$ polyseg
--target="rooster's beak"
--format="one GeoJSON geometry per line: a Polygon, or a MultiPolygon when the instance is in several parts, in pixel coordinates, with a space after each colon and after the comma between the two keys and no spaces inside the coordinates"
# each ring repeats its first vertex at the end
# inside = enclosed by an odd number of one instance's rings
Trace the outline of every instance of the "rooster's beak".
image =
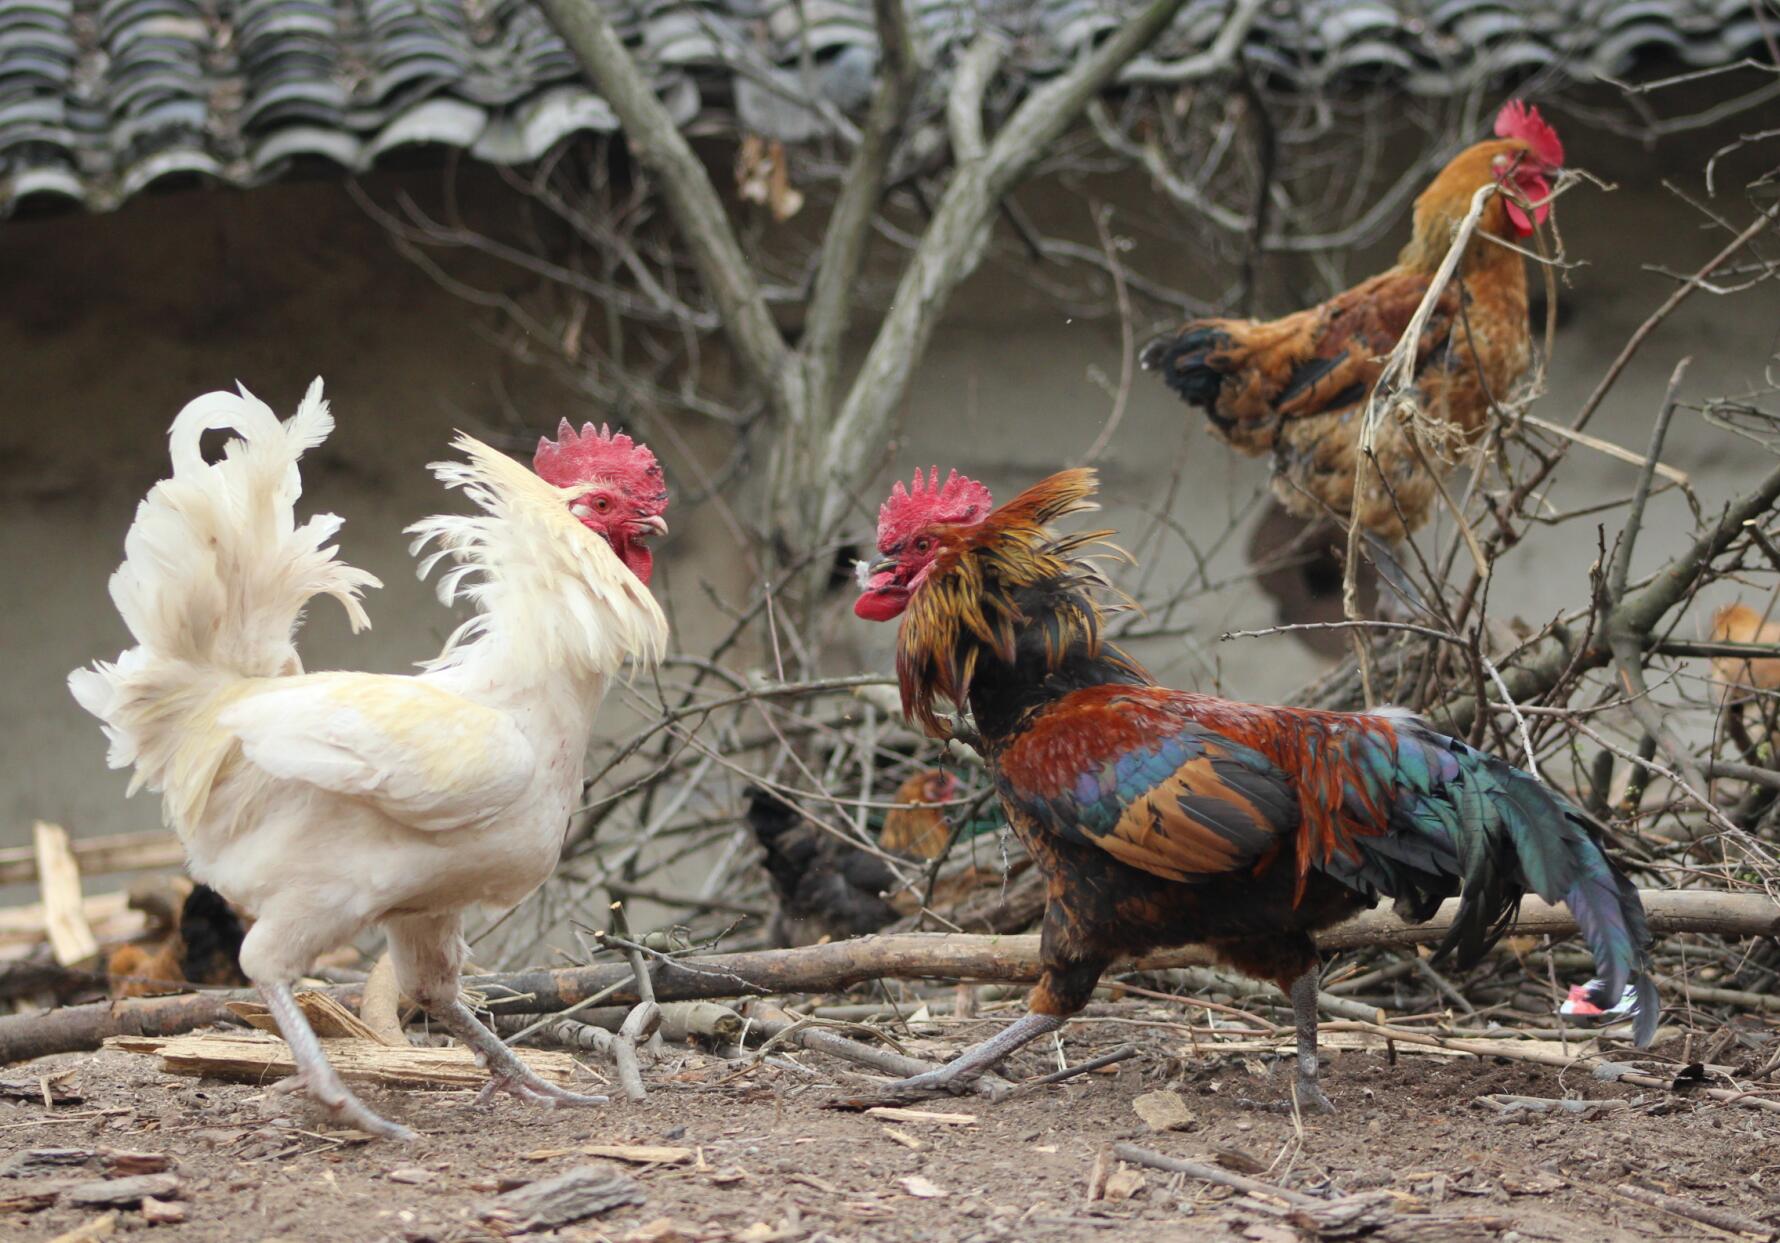
{"type": "Polygon", "coordinates": [[[635,525],[649,531],[656,536],[667,536],[669,529],[665,519],[658,515],[651,515],[636,520],[635,525]]]}

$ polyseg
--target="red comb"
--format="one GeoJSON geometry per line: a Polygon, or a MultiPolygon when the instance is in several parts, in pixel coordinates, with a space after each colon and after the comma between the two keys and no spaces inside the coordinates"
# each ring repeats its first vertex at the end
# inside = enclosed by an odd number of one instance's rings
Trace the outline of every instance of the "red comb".
{"type": "Polygon", "coordinates": [[[986,517],[992,507],[992,497],[986,486],[952,470],[942,484],[934,466],[925,479],[918,468],[914,474],[912,484],[907,487],[899,480],[880,509],[877,533],[879,550],[884,553],[899,545],[918,528],[936,523],[959,525],[976,523],[986,517]]]}
{"type": "Polygon", "coordinates": [[[541,436],[532,467],[543,480],[557,487],[571,487],[600,479],[609,481],[639,501],[655,499],[665,508],[667,497],[663,473],[652,451],[625,434],[612,432],[606,424],[596,429],[589,421],[578,434],[566,418],[560,422],[557,442],[541,436]]]}
{"type": "Polygon", "coordinates": [[[1551,169],[1562,168],[1564,159],[1563,146],[1555,130],[1542,117],[1536,108],[1519,100],[1511,100],[1502,107],[1495,121],[1494,132],[1500,138],[1521,140],[1526,143],[1534,157],[1545,167],[1551,169]]]}

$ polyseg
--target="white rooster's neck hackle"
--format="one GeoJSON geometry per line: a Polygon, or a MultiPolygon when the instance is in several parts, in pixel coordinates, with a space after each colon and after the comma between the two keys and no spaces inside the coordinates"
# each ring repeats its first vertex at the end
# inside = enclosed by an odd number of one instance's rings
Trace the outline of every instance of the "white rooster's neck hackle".
{"type": "Polygon", "coordinates": [[[589,530],[569,512],[569,503],[586,487],[556,488],[514,460],[461,432],[452,444],[467,460],[432,464],[431,470],[448,487],[458,487],[483,514],[433,516],[409,527],[415,555],[431,543],[435,547],[418,568],[423,578],[446,556],[457,563],[437,584],[444,603],[466,598],[478,611],[455,631],[429,669],[492,668],[509,685],[532,686],[555,680],[605,678],[617,672],[628,654],[649,665],[665,654],[667,622],[652,594],[618,558],[605,539],[589,530]]]}

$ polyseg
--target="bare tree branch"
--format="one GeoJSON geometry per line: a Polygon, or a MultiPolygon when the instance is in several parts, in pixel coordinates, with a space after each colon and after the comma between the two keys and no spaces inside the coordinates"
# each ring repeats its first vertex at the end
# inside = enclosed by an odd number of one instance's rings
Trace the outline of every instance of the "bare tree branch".
{"type": "Polygon", "coordinates": [[[841,347],[857,297],[856,284],[888,172],[914,90],[917,66],[904,0],[874,0],[882,58],[880,72],[863,131],[827,224],[801,346],[809,411],[822,412],[832,408],[841,347]]]}
{"type": "Polygon", "coordinates": [[[656,96],[596,0],[540,0],[545,13],[620,120],[632,154],[660,180],[662,192],[700,274],[718,306],[724,326],[743,363],[778,411],[791,420],[802,416],[802,379],[717,193],[703,165],[656,96]]]}
{"type": "MultiPolygon", "coordinates": [[[[830,431],[823,460],[828,477],[822,525],[843,510],[852,487],[865,475],[884,441],[892,413],[906,391],[913,361],[923,352],[953,292],[981,261],[996,205],[1048,151],[1096,93],[1174,17],[1183,0],[1156,0],[1144,11],[1064,74],[1031,93],[1011,116],[981,160],[960,163],[898,287],[891,308],[830,431]]],[[[1245,31],[1259,10],[1259,0],[1241,0],[1226,24],[1226,35],[1233,27],[1245,31]]],[[[1220,35],[1219,43],[1234,51],[1236,40],[1220,35]]]]}

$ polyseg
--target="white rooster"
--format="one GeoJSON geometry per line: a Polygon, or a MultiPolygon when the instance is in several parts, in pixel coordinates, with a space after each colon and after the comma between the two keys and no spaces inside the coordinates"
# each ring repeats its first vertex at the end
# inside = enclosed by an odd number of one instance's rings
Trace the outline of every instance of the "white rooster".
{"type": "Polygon", "coordinates": [[[489,1086],[535,1100],[598,1103],[537,1078],[459,999],[462,912],[474,903],[514,904],[541,884],[557,864],[568,815],[581,794],[585,747],[601,695],[626,658],[652,664],[665,650],[667,622],[647,587],[653,561],[643,537],[665,532],[666,487],[652,453],[626,436],[562,425],[557,443],[540,440],[533,471],[462,433],[453,444],[467,460],[432,465],[444,485],[461,488],[483,513],[429,518],[412,527],[415,553],[434,542],[421,574],[449,555],[457,564],[439,583],[444,601],[463,596],[478,609],[418,676],[304,672],[292,639],[305,603],[322,594],[338,600],[356,631],[369,625],[357,595],[378,580],[333,558],[339,518],[323,514],[297,525],[298,457],[324,440],[334,426],[317,380],[287,423],[245,392],[208,394],[186,405],[170,429],[173,472],[138,508],[110,592],[137,645],[69,678],[74,697],[106,725],[112,767],[135,766],[132,785],[163,793],[166,818],[184,841],[192,874],[256,916],[239,955],[293,1051],[298,1085],[347,1124],[403,1140],[414,1134],[367,1109],[339,1080],[294,1000],[292,984],[319,954],[382,922],[401,986],[490,1069],[489,1086]],[[198,442],[210,428],[235,432],[220,462],[206,464],[198,442]]]}

